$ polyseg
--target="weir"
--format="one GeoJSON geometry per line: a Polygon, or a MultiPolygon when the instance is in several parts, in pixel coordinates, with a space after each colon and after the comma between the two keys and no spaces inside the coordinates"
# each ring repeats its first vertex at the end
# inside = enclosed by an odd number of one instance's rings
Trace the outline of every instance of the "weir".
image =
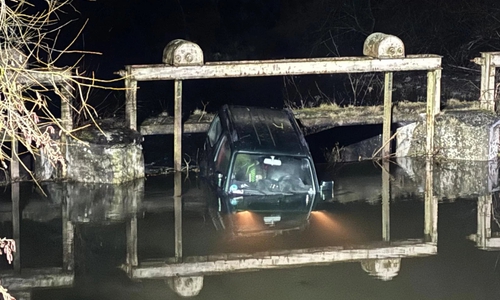
{"type": "MultiPolygon", "coordinates": [[[[322,58],[243,61],[212,62],[204,63],[203,54],[199,46],[193,43],[183,40],[174,40],[167,45],[164,51],[163,64],[149,65],[128,65],[124,70],[117,72],[125,77],[126,95],[126,120],[129,127],[135,130],[139,129],[137,123],[137,86],[139,81],[174,80],[174,116],[173,121],[174,147],[174,169],[179,172],[182,167],[182,135],[183,131],[182,116],[182,82],[186,80],[218,78],[234,78],[319,74],[384,72],[383,135],[382,141],[384,146],[381,157],[387,157],[390,153],[390,147],[392,115],[392,98],[393,72],[406,71],[427,71],[427,98],[425,111],[427,128],[426,154],[431,155],[433,147],[434,119],[440,111],[441,67],[441,57],[437,55],[409,55],[405,56],[403,44],[399,38],[381,33],[374,33],[368,37],[364,44],[363,57],[332,57],[322,58]]],[[[171,132],[167,129],[141,129],[142,134],[155,134],[171,132]]]]}
{"type": "MultiPolygon", "coordinates": [[[[441,83],[441,57],[436,55],[404,55],[404,46],[398,38],[378,33],[366,39],[364,51],[365,57],[338,57],[249,61],[204,62],[202,51],[198,45],[184,40],[175,40],[168,44],[164,52],[163,64],[145,65],[130,65],[118,73],[124,76],[126,89],[126,126],[131,129],[140,131],[141,135],[174,134],[174,170],[181,170],[182,156],[182,133],[205,132],[211,120],[211,115],[192,115],[184,124],[181,117],[183,96],[182,81],[187,80],[222,78],[236,78],[320,74],[379,72],[384,74],[384,105],[376,107],[359,106],[340,108],[334,110],[312,109],[294,110],[295,115],[302,126],[305,134],[311,134],[338,126],[379,124],[383,124],[381,157],[388,157],[391,152],[391,124],[398,123],[402,124],[420,121],[424,129],[425,148],[417,150],[427,156],[436,155],[435,150],[443,145],[436,146],[434,138],[437,115],[455,109],[464,111],[472,116],[479,111],[491,113],[491,117],[496,117],[496,84],[495,80],[496,68],[500,66],[500,52],[485,52],[473,61],[481,66],[481,86],[477,101],[463,103],[457,108],[447,104],[443,112],[440,105],[441,83]],[[161,116],[148,119],[138,127],[137,120],[137,95],[138,81],[174,81],[174,116],[161,116]],[[392,103],[393,72],[401,71],[427,71],[426,103],[411,103],[411,108],[404,102],[392,103]]],[[[33,76],[41,85],[54,85],[65,86],[62,90],[69,101],[61,101],[61,117],[63,126],[67,131],[72,129],[71,102],[73,92],[71,84],[59,78],[66,70],[62,69],[50,78],[42,73],[33,72],[33,76]]],[[[17,155],[17,142],[12,142],[11,177],[14,181],[19,178],[19,161],[17,155]]],[[[483,147],[495,148],[499,129],[495,124],[489,137],[481,141],[483,147]]],[[[60,141],[67,163],[72,167],[71,154],[67,152],[68,138],[63,135],[60,141]]],[[[71,178],[64,169],[56,176],[60,178],[71,178]]],[[[137,171],[134,177],[127,180],[143,176],[143,172],[137,171]]],[[[448,135],[454,135],[453,128],[448,128],[448,135]]],[[[494,151],[490,151],[488,158],[492,157],[494,151]]],[[[18,78],[20,82],[26,79],[18,78]]]]}

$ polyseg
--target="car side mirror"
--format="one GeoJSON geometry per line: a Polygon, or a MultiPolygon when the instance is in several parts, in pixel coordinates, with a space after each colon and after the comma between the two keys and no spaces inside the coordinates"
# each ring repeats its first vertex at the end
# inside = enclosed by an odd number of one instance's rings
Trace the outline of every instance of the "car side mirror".
{"type": "Polygon", "coordinates": [[[334,195],[334,189],[333,191],[334,186],[334,182],[332,181],[322,181],[320,185],[320,189],[321,199],[324,201],[333,199],[334,195]]]}

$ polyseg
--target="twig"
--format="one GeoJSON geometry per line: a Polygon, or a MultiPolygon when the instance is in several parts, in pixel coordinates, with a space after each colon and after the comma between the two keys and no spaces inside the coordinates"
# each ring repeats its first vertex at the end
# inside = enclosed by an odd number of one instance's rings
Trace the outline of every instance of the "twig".
{"type": "Polygon", "coordinates": [[[381,150],[385,148],[384,147],[394,139],[398,133],[397,130],[390,138],[390,139],[385,142],[372,156],[371,159],[375,159],[375,158],[380,151],[383,151],[381,150]]]}

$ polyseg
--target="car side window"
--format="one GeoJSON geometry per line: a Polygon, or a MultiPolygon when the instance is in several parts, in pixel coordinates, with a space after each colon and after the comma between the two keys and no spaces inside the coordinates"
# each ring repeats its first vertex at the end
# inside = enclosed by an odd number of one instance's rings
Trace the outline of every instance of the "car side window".
{"type": "Polygon", "coordinates": [[[211,147],[213,147],[219,138],[221,134],[222,130],[222,128],[219,116],[215,116],[211,124],[207,134],[210,144],[211,147]]]}
{"type": "Polygon", "coordinates": [[[225,174],[227,173],[230,161],[231,155],[231,149],[228,140],[225,135],[223,136],[219,147],[217,151],[217,155],[215,157],[215,170],[220,173],[225,174]]]}

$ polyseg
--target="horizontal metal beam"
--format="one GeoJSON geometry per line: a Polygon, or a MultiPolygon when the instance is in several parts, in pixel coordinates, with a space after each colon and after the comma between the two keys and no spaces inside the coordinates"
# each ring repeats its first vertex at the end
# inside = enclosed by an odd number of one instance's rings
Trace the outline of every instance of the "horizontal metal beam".
{"type": "Polygon", "coordinates": [[[429,70],[441,68],[441,56],[435,55],[412,55],[404,58],[382,59],[377,59],[369,57],[335,57],[329,58],[295,59],[248,61],[211,62],[200,66],[180,66],[176,67],[165,64],[151,65],[132,65],[126,67],[129,72],[123,70],[118,73],[137,81],[201,79],[208,78],[227,78],[295,75],[347,73],[378,72],[429,70]]]}
{"type": "Polygon", "coordinates": [[[400,258],[408,257],[425,256],[437,254],[437,245],[432,243],[413,242],[413,243],[407,241],[400,243],[396,243],[383,247],[379,247],[363,249],[343,249],[340,247],[331,247],[298,250],[292,250],[287,253],[271,253],[248,255],[251,257],[246,257],[242,254],[228,254],[223,257],[187,257],[182,259],[186,262],[169,264],[163,262],[142,264],[138,267],[124,266],[123,267],[133,279],[146,278],[160,278],[176,276],[193,276],[246,271],[275,268],[293,267],[311,265],[329,264],[338,262],[359,261],[371,259],[400,258]]]}

